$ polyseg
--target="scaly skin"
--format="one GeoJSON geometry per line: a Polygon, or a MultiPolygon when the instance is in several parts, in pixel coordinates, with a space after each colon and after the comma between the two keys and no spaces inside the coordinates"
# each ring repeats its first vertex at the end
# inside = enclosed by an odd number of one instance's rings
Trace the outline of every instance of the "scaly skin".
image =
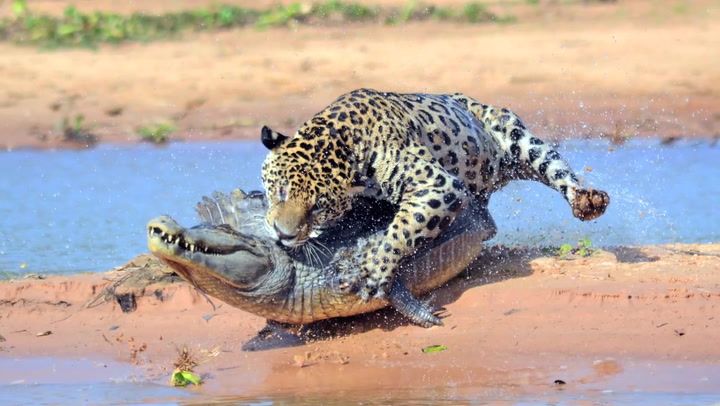
{"type": "Polygon", "coordinates": [[[420,295],[442,285],[466,268],[479,252],[483,242],[495,234],[495,226],[487,211],[472,203],[439,239],[404,262],[398,280],[387,299],[362,300],[357,294],[339,288],[339,281],[344,272],[356,272],[362,259],[363,247],[381,237],[383,228],[392,217],[392,208],[379,209],[377,203],[355,205],[354,214],[336,226],[336,231],[325,234],[334,237],[321,242],[327,247],[313,255],[288,251],[275,243],[274,237],[267,233],[262,223],[266,208],[261,194],[246,195],[238,190],[229,195],[215,194],[213,199],[206,198],[197,207],[199,215],[207,224],[188,229],[182,227],[166,215],[148,222],[148,246],[152,253],[174,268],[179,275],[206,293],[236,307],[276,322],[302,324],[330,318],[350,316],[373,311],[391,305],[414,322],[426,327],[442,323],[429,306],[414,299],[413,295],[420,295]]]}

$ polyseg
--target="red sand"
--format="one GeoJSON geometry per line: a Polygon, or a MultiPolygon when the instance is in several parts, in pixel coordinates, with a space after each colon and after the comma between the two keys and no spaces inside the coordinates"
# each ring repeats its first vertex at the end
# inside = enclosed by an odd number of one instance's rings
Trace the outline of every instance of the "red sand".
{"type": "MultiPolygon", "coordinates": [[[[198,389],[201,393],[247,395],[293,393],[297,395],[331,393],[335,391],[420,391],[452,384],[461,393],[489,387],[518,394],[552,390],[554,379],[563,378],[570,385],[590,387],[612,381],[619,373],[651,363],[695,363],[718,366],[720,359],[720,319],[720,244],[626,248],[570,260],[542,256],[537,252],[487,251],[470,277],[460,277],[432,295],[435,304],[444,304],[450,312],[443,327],[425,329],[409,325],[390,310],[339,321],[331,328],[338,337],[301,346],[246,353],[239,348],[264,325],[264,320],[214,300],[217,309],[187,284],[149,285],[140,295],[136,311],[124,314],[114,301],[88,309],[83,307],[113,278],[123,272],[55,277],[39,280],[19,280],[0,283],[0,333],[7,341],[0,343],[0,356],[22,357],[39,356],[110,358],[140,365],[148,379],[166,382],[178,347],[186,345],[203,361],[196,371],[206,375],[206,384],[198,389]],[[434,354],[422,354],[421,348],[435,344],[444,344],[449,350],[434,354]],[[49,330],[52,335],[36,336],[49,330]]],[[[709,381],[693,382],[717,389],[720,376],[711,376],[709,381]]],[[[678,376],[675,385],[690,378],[678,376]]]]}

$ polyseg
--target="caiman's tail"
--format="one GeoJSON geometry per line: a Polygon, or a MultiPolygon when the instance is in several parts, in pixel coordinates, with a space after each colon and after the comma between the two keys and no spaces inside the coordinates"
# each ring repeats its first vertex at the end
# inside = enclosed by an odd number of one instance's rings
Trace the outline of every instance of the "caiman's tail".
{"type": "Polygon", "coordinates": [[[461,94],[454,94],[453,99],[460,103],[478,119],[487,133],[493,137],[505,155],[504,160],[505,170],[510,172],[510,179],[525,179],[539,181],[560,192],[569,203],[572,208],[574,216],[585,221],[594,219],[602,215],[609,203],[609,196],[604,191],[589,189],[584,189],[579,185],[578,178],[567,163],[554,148],[532,134],[525,126],[516,114],[504,108],[499,108],[482,104],[471,98],[461,94]]]}

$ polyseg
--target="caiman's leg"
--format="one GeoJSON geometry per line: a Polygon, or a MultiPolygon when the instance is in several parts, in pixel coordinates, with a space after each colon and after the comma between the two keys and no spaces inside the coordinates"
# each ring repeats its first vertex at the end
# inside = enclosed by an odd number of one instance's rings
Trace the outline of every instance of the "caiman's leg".
{"type": "Polygon", "coordinates": [[[257,351],[270,349],[274,348],[291,347],[305,344],[305,340],[298,334],[300,326],[268,320],[266,326],[259,331],[256,336],[245,343],[241,347],[243,351],[257,351]]]}
{"type": "Polygon", "coordinates": [[[435,309],[428,303],[420,300],[413,296],[400,280],[400,278],[395,278],[389,294],[389,300],[394,309],[414,323],[423,327],[442,326],[441,313],[444,309],[435,309]]]}
{"type": "MultiPolygon", "coordinates": [[[[435,308],[426,301],[422,301],[414,297],[404,284],[401,277],[394,279],[389,295],[390,303],[396,310],[414,323],[424,327],[438,326],[443,325],[442,318],[446,315],[443,308],[435,308]]],[[[496,232],[496,226],[486,207],[475,204],[468,207],[460,214],[458,221],[464,226],[460,229],[453,231],[461,234],[451,237],[456,239],[461,238],[470,245],[464,248],[471,251],[474,247],[480,247],[483,242],[492,238],[496,232]]],[[[458,243],[457,239],[454,244],[458,243]]]]}
{"type": "Polygon", "coordinates": [[[579,185],[577,176],[556,150],[532,134],[525,126],[517,115],[504,108],[499,108],[482,104],[473,99],[461,94],[455,94],[452,98],[464,104],[469,111],[474,114],[483,125],[485,130],[492,136],[505,154],[501,171],[509,173],[506,180],[519,179],[526,179],[539,181],[560,192],[570,205],[574,216],[581,220],[586,221],[594,219],[602,215],[609,203],[609,198],[606,192],[592,189],[584,189],[579,185]]]}

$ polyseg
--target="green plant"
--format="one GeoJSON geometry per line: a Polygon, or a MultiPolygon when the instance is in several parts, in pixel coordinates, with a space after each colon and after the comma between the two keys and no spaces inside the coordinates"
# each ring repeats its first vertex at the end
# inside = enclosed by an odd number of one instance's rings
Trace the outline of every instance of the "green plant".
{"type": "Polygon", "coordinates": [[[571,244],[566,243],[560,246],[557,251],[557,255],[561,257],[565,257],[570,254],[571,254],[574,248],[571,244]]]}
{"type": "Polygon", "coordinates": [[[254,26],[261,29],[296,24],[317,24],[341,21],[375,21],[393,24],[432,19],[470,23],[495,22],[503,23],[514,21],[512,16],[498,17],[488,11],[482,3],[471,2],[462,7],[442,7],[415,0],[410,0],[401,8],[376,6],[370,7],[356,2],[340,0],[329,0],[312,4],[297,2],[259,10],[230,5],[220,5],[190,10],[154,15],[139,13],[124,15],[102,12],[83,12],[73,6],[67,7],[62,16],[34,14],[25,0],[12,0],[12,17],[0,18],[0,39],[23,44],[32,44],[47,47],[94,47],[101,43],[119,43],[129,41],[146,41],[174,37],[185,32],[222,30],[235,27],[254,26]]]}
{"type": "Polygon", "coordinates": [[[489,21],[495,18],[494,14],[490,13],[483,4],[476,2],[472,2],[467,4],[463,7],[462,15],[464,19],[468,22],[472,23],[476,23],[484,21],[489,21]]]}
{"type": "Polygon", "coordinates": [[[90,147],[94,145],[98,142],[98,137],[90,131],[90,129],[85,126],[85,119],[83,114],[76,114],[72,119],[67,116],[63,117],[61,124],[61,129],[64,141],[80,144],[86,147],[90,147]]]}
{"type": "Polygon", "coordinates": [[[432,18],[439,20],[451,20],[454,16],[453,9],[446,7],[432,7],[430,10],[430,14],[432,18]]]}
{"type": "Polygon", "coordinates": [[[143,141],[151,142],[154,144],[164,144],[170,140],[170,136],[175,130],[175,125],[167,122],[158,122],[156,123],[150,123],[138,128],[137,133],[143,141]]]}
{"type": "Polygon", "coordinates": [[[173,124],[165,122],[160,122],[158,123],[153,123],[139,127],[137,130],[137,134],[141,137],[142,140],[156,144],[163,144],[169,141],[171,134],[175,131],[175,127],[173,124]]]}
{"type": "Polygon", "coordinates": [[[555,252],[557,256],[562,258],[566,258],[571,255],[576,255],[582,257],[588,257],[592,255],[595,251],[592,247],[592,241],[586,237],[579,240],[575,246],[566,243],[557,248],[555,252]]]}
{"type": "Polygon", "coordinates": [[[579,239],[576,249],[576,254],[582,257],[586,257],[592,255],[593,251],[592,244],[589,238],[586,237],[580,240],[579,239]]]}
{"type": "Polygon", "coordinates": [[[409,0],[406,4],[401,10],[397,18],[396,23],[403,23],[411,20],[417,12],[420,3],[416,0],[409,0]]]}
{"type": "Polygon", "coordinates": [[[311,13],[314,16],[322,19],[331,18],[338,16],[345,20],[352,21],[360,21],[374,19],[378,14],[376,9],[357,3],[348,3],[338,0],[329,0],[322,3],[317,4],[313,6],[311,13]]]}
{"type": "Polygon", "coordinates": [[[310,10],[304,10],[304,7],[299,3],[292,3],[286,6],[284,5],[278,5],[275,9],[261,15],[258,19],[255,25],[259,28],[265,28],[275,26],[285,26],[293,22],[298,22],[300,18],[308,14],[310,10]]]}

